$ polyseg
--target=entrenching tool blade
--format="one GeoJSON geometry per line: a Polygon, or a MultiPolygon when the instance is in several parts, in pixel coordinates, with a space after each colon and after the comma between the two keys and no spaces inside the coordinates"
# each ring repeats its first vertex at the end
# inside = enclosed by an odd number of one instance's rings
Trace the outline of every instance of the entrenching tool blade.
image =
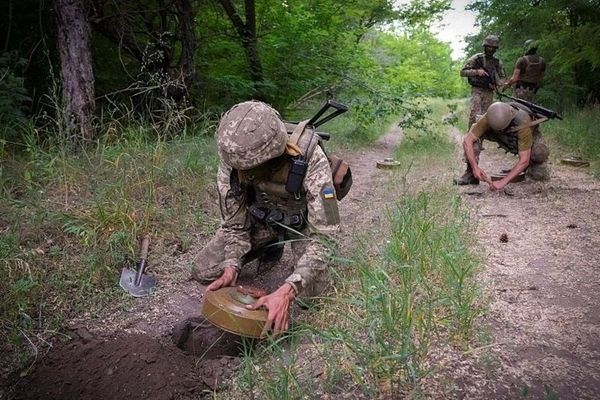
{"type": "Polygon", "coordinates": [[[144,236],[142,243],[141,255],[140,260],[137,265],[137,270],[132,270],[127,268],[123,268],[119,284],[126,291],[135,297],[143,297],[151,294],[156,285],[156,278],[145,274],[144,273],[150,240],[148,236],[144,236]]]}

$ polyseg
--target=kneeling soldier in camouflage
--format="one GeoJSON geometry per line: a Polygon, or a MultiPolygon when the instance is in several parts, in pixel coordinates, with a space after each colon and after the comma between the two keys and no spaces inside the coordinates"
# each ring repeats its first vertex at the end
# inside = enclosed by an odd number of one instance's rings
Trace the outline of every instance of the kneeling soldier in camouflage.
{"type": "Polygon", "coordinates": [[[301,149],[290,141],[286,128],[277,111],[264,103],[256,101],[248,101],[232,107],[221,120],[217,132],[217,141],[220,160],[217,181],[222,219],[220,228],[194,261],[192,277],[202,283],[212,282],[205,290],[212,290],[235,285],[238,275],[245,264],[262,251],[282,247],[284,240],[291,240],[296,262],[295,270],[276,291],[258,299],[252,309],[263,306],[268,309],[267,327],[277,334],[289,328],[289,309],[296,296],[308,298],[320,295],[326,288],[329,281],[328,275],[327,252],[323,239],[339,230],[339,217],[337,200],[328,159],[320,147],[316,146],[306,161],[303,179],[299,190],[294,193],[287,192],[286,187],[292,158],[297,157],[301,149]]]}
{"type": "Polygon", "coordinates": [[[536,180],[548,180],[549,174],[546,163],[549,155],[549,150],[539,130],[537,125],[548,118],[537,119],[531,111],[526,107],[517,103],[494,102],[487,111],[470,129],[463,140],[463,146],[467,163],[467,168],[464,174],[459,178],[454,180],[455,185],[477,185],[481,179],[489,184],[491,190],[499,190],[503,188],[514,178],[526,169],[529,177],[536,180]],[[496,142],[502,149],[513,154],[518,154],[518,162],[503,179],[492,182],[485,172],[478,165],[481,148],[478,144],[480,139],[484,139],[496,142]]]}

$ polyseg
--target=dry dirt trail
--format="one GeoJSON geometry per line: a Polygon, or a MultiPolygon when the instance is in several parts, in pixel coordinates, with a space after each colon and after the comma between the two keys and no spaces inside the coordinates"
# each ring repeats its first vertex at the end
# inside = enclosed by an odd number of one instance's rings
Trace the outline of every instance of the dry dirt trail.
{"type": "MultiPolygon", "coordinates": [[[[472,217],[477,226],[478,241],[486,258],[483,276],[491,302],[483,324],[489,327],[490,347],[476,354],[477,367],[468,362],[454,364],[454,375],[464,382],[461,397],[505,399],[531,398],[536,399],[599,399],[600,393],[600,182],[591,178],[585,170],[553,163],[550,181],[542,183],[528,180],[512,185],[512,195],[488,192],[487,185],[460,187],[460,191],[472,210],[472,217]],[[500,236],[507,234],[508,242],[501,242],[500,236]]],[[[490,174],[512,166],[517,159],[495,148],[494,143],[486,142],[481,158],[483,168],[490,174]]]]}
{"type": "MultiPolygon", "coordinates": [[[[64,344],[55,343],[44,357],[40,356],[24,376],[10,379],[11,389],[4,391],[0,383],[0,398],[60,400],[71,399],[197,399],[211,396],[213,389],[220,387],[240,362],[241,350],[235,336],[205,325],[199,319],[204,286],[190,280],[190,267],[192,260],[209,238],[198,234],[189,252],[175,256],[153,257],[151,245],[147,271],[158,278],[157,291],[150,296],[133,300],[128,310],[114,306],[100,316],[84,315],[67,322],[70,336],[74,339],[64,344]]],[[[344,156],[352,165],[354,183],[352,190],[340,206],[344,232],[341,239],[343,246],[350,246],[355,232],[366,229],[380,212],[384,200],[376,194],[390,173],[376,168],[376,161],[389,157],[400,140],[401,131],[395,127],[371,148],[344,156]]],[[[273,290],[291,273],[293,264],[287,251],[282,260],[258,279],[253,279],[257,266],[256,261],[245,269],[238,281],[273,290]]],[[[209,212],[217,218],[218,210],[211,203],[209,212]]],[[[216,193],[214,186],[209,191],[216,193]]]]}

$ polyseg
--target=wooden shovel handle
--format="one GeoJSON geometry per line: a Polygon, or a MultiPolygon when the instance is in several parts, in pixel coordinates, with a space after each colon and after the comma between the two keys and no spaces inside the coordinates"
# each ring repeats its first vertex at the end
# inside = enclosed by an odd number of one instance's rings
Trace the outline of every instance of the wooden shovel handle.
{"type": "Polygon", "coordinates": [[[142,240],[141,250],[141,254],[140,258],[145,261],[147,258],[150,240],[149,236],[147,235],[145,235],[142,240]]]}

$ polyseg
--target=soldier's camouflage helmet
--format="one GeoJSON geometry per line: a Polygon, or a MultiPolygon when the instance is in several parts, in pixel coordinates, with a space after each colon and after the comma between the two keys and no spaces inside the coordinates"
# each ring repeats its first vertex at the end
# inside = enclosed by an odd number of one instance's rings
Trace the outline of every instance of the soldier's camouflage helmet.
{"type": "Polygon", "coordinates": [[[483,46],[487,46],[495,48],[498,48],[499,46],[499,39],[497,36],[493,35],[489,35],[487,36],[486,36],[482,44],[483,46]]]}
{"type": "Polygon", "coordinates": [[[513,108],[509,104],[501,102],[494,102],[488,109],[486,113],[487,121],[489,125],[493,130],[497,131],[501,131],[508,127],[510,123],[514,116],[513,108]]]}
{"type": "Polygon", "coordinates": [[[278,112],[265,103],[257,101],[247,101],[234,106],[222,117],[217,130],[217,142],[219,154],[222,160],[234,169],[245,170],[253,168],[284,153],[288,137],[286,129],[278,112]]]}

